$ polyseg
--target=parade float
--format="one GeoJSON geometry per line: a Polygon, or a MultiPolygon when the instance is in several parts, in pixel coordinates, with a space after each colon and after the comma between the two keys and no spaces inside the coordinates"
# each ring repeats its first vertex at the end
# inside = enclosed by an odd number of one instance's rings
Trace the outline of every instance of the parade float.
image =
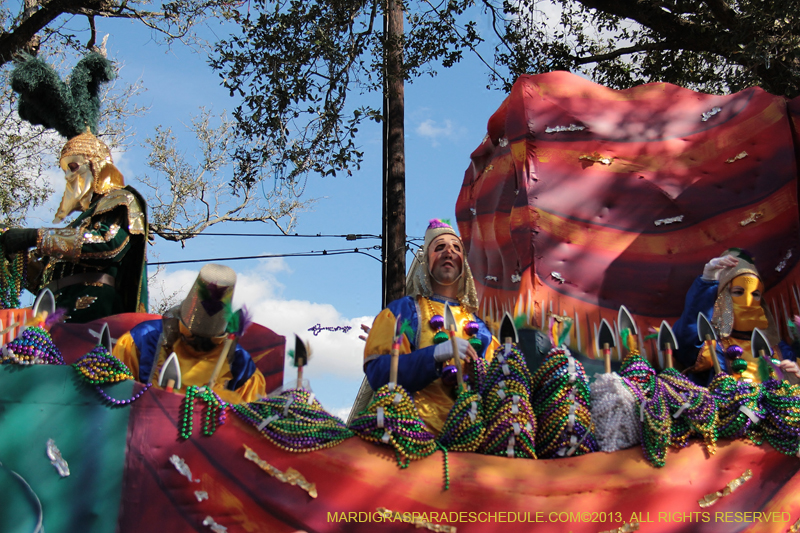
{"type": "MultiPolygon", "coordinates": [[[[564,72],[522,77],[489,122],[487,136],[472,156],[457,203],[457,217],[481,298],[482,313],[502,343],[491,364],[479,365],[471,390],[462,386],[440,439],[427,433],[402,387],[381,389],[349,427],[326,413],[310,392],[294,386],[296,376],[284,376],[285,338],[254,324],[239,339],[266,378],[268,390],[290,383],[282,392],[251,404],[227,405],[198,389],[187,397],[126,379],[102,345],[104,323],[113,340],[152,315],[131,312],[81,324],[52,323],[29,349],[21,341],[6,348],[0,374],[0,531],[211,531],[215,532],[374,531],[598,531],[783,532],[800,529],[799,396],[773,379],[762,387],[743,388],[723,373],[708,388],[695,386],[671,368],[670,343],[648,338],[649,330],[680,315],[684,294],[705,261],[731,245],[749,248],[758,257],[776,318],[800,313],[798,294],[797,118],[800,104],[753,88],[730,96],[705,95],[666,84],[651,84],[624,91],[610,90],[564,72]],[[616,438],[618,452],[593,427],[591,415],[608,418],[593,425],[616,429],[616,438]],[[508,312],[516,317],[516,332],[500,319],[508,312]],[[543,331],[555,348],[537,345],[543,331]]],[[[18,329],[37,312],[9,309],[2,312],[5,345],[20,336],[18,329]]],[[[309,362],[297,343],[293,357],[299,369],[309,362]]]]}

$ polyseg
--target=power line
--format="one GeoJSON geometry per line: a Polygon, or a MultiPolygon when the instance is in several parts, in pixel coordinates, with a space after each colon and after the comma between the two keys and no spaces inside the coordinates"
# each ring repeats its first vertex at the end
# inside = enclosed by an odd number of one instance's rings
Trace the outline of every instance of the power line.
{"type": "Polygon", "coordinates": [[[176,232],[152,232],[157,234],[175,236],[185,236],[187,239],[199,236],[217,236],[240,237],[285,237],[308,238],[344,238],[349,241],[364,239],[381,239],[381,235],[367,234],[281,234],[275,234],[261,233],[257,234],[249,233],[227,233],[205,232],[176,232]]]}
{"type": "Polygon", "coordinates": [[[226,257],[169,261],[156,262],[148,263],[148,266],[155,266],[181,264],[196,263],[204,263],[226,261],[246,260],[268,258],[295,257],[318,257],[339,255],[352,254],[361,254],[380,262],[383,260],[363,250],[379,250],[381,246],[375,246],[362,249],[343,249],[277,254],[266,254],[250,256],[226,257]]]}

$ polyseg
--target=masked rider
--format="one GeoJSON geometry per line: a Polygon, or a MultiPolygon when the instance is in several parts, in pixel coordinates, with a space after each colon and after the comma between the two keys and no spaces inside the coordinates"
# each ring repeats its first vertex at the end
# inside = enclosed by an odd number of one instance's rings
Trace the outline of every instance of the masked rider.
{"type": "Polygon", "coordinates": [[[30,58],[16,66],[12,74],[12,88],[20,94],[19,115],[31,123],[55,129],[68,139],[61,152],[60,163],[66,178],[65,191],[53,222],[60,223],[72,213],[80,213],[65,228],[9,229],[0,236],[0,244],[7,255],[33,248],[36,260],[31,263],[30,288],[34,292],[46,287],[54,292],[57,307],[65,309],[70,322],[85,322],[123,312],[147,312],[147,296],[145,248],[147,233],[145,202],[138,192],[124,184],[123,177],[114,165],[109,147],[96,137],[99,100],[97,93],[100,84],[113,78],[114,73],[110,62],[99,54],[93,52],[80,61],[73,70],[68,88],[50,66],[38,59],[30,58]]]}
{"type": "MultiPolygon", "coordinates": [[[[687,295],[683,314],[674,327],[680,349],[677,353],[678,358],[694,376],[697,381],[706,384],[711,378],[708,371],[712,368],[712,360],[705,343],[700,342],[697,333],[697,315],[702,311],[710,320],[718,334],[717,355],[722,370],[739,379],[760,382],[768,377],[769,371],[765,363],[751,352],[751,336],[755,327],[762,330],[774,351],[773,357],[779,359],[790,354],[790,346],[780,340],[776,324],[768,309],[763,303],[764,285],[751,257],[747,252],[734,248],[711,260],[706,264],[702,275],[695,280],[687,295]],[[743,369],[740,373],[733,372],[734,360],[740,358],[747,364],[740,363],[743,369]]],[[[795,361],[784,359],[778,363],[788,380],[794,383],[800,381],[800,369],[795,361]]]]}

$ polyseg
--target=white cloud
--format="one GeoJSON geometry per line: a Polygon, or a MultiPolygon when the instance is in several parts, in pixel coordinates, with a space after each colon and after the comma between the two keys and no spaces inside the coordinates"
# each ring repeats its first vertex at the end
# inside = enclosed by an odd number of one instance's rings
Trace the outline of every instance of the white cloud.
{"type": "Polygon", "coordinates": [[[432,138],[434,147],[438,146],[440,139],[453,137],[455,133],[455,129],[451,120],[445,119],[441,125],[436,121],[432,119],[426,119],[419,124],[416,129],[417,134],[423,137],[432,138]]]}

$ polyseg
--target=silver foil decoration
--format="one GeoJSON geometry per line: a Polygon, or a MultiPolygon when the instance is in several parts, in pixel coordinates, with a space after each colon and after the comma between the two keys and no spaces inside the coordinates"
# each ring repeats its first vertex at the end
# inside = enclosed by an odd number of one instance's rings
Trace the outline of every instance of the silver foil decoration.
{"type": "Polygon", "coordinates": [[[191,482],[198,482],[201,480],[197,479],[198,480],[193,479],[192,474],[190,469],[183,459],[178,456],[173,454],[169,459],[179,473],[184,476],[191,482]]]}
{"type": "Polygon", "coordinates": [[[657,226],[664,225],[681,222],[683,221],[684,215],[680,215],[678,216],[661,219],[654,221],[654,224],[657,226]]]}
{"type": "Polygon", "coordinates": [[[786,266],[788,261],[792,256],[792,249],[788,250],[784,258],[775,268],[776,272],[781,272],[786,266]]]}
{"type": "Polygon", "coordinates": [[[744,158],[748,156],[749,154],[745,151],[741,152],[735,156],[726,160],[725,162],[731,164],[729,163],[733,163],[736,161],[744,158]]]}
{"type": "Polygon", "coordinates": [[[199,502],[210,499],[209,498],[208,493],[205,491],[195,491],[194,494],[197,499],[198,503],[199,502]]]}
{"type": "Polygon", "coordinates": [[[551,272],[551,277],[555,280],[562,284],[566,282],[565,278],[558,272],[555,271],[551,272]]]}
{"type": "Polygon", "coordinates": [[[206,516],[203,521],[203,525],[208,526],[215,533],[227,533],[227,528],[215,522],[211,516],[206,516]]]}
{"type": "Polygon", "coordinates": [[[701,121],[705,122],[707,121],[712,117],[717,114],[721,111],[721,107],[713,107],[712,109],[702,114],[701,119],[701,121]]]}
{"type": "Polygon", "coordinates": [[[56,469],[61,477],[68,477],[70,474],[69,466],[66,460],[64,460],[59,449],[52,438],[46,441],[47,457],[50,459],[51,463],[56,469]]]}
{"type": "Polygon", "coordinates": [[[755,222],[764,215],[760,212],[751,212],[748,217],[747,217],[743,220],[739,222],[742,227],[755,222]]]}
{"type": "Polygon", "coordinates": [[[501,147],[506,147],[508,144],[509,143],[507,138],[503,137],[498,139],[498,145],[501,147]]]}
{"type": "Polygon", "coordinates": [[[517,273],[513,273],[511,276],[511,281],[514,283],[518,283],[520,282],[522,278],[520,277],[522,276],[517,273]]]}
{"type": "Polygon", "coordinates": [[[486,275],[485,278],[485,280],[490,281],[498,281],[498,279],[496,276],[486,275]]]}
{"type": "Polygon", "coordinates": [[[545,129],[545,133],[550,134],[561,132],[572,132],[585,130],[585,126],[580,126],[575,124],[571,124],[568,126],[562,126],[548,127],[545,129]]]}

